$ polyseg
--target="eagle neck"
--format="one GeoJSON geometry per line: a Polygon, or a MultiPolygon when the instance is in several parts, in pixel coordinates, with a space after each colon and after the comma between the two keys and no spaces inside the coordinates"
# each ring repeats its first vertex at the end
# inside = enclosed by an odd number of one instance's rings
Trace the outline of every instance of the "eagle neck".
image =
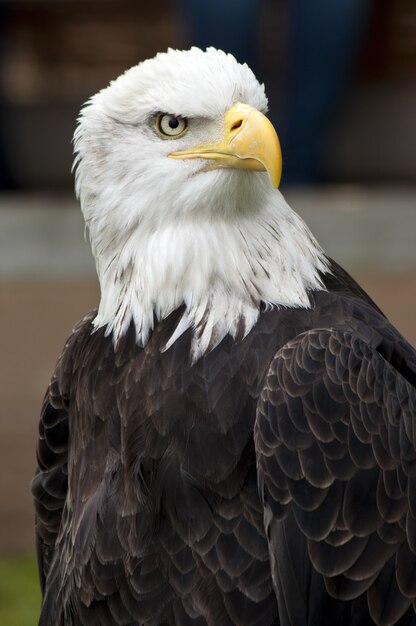
{"type": "Polygon", "coordinates": [[[319,275],[328,268],[324,253],[302,220],[288,206],[279,192],[273,190],[257,210],[236,212],[231,216],[224,213],[212,213],[207,217],[188,214],[181,219],[167,220],[156,227],[151,223],[142,222],[126,236],[124,242],[112,242],[112,246],[100,247],[100,255],[96,255],[101,291],[101,301],[94,325],[97,329],[106,325],[106,334],[112,334],[115,344],[127,330],[132,320],[135,326],[138,345],[145,346],[155,325],[184,304],[184,312],[176,329],[165,347],[166,350],[188,329],[192,329],[192,350],[194,359],[211,350],[228,334],[237,340],[243,338],[255,325],[262,307],[310,307],[308,291],[323,288],[319,275]]]}

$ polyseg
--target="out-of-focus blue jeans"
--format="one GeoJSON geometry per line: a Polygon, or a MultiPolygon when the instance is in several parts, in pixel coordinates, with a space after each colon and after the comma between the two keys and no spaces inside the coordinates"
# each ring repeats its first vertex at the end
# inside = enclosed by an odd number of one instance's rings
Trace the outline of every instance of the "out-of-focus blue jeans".
{"type": "MultiPolygon", "coordinates": [[[[284,158],[283,182],[291,183],[308,183],[319,179],[321,175],[322,153],[328,129],[350,84],[368,22],[373,0],[286,0],[289,13],[290,47],[288,58],[288,83],[285,97],[286,113],[278,128],[282,143],[284,158]]],[[[232,53],[240,61],[247,62],[254,71],[258,71],[260,27],[261,0],[181,0],[189,31],[190,43],[203,48],[211,45],[232,53]]]]}

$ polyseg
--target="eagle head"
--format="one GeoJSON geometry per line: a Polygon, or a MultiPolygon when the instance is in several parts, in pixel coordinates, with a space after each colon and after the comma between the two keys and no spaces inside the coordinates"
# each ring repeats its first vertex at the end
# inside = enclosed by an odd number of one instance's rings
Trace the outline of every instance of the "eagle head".
{"type": "Polygon", "coordinates": [[[125,227],[125,220],[154,219],[157,207],[161,209],[160,219],[166,220],[172,215],[201,209],[201,200],[210,194],[209,211],[213,212],[212,191],[230,196],[230,187],[236,190],[247,181],[251,186],[254,179],[243,170],[260,171],[267,170],[272,184],[278,186],[281,173],[281,152],[276,132],[266,116],[267,100],[264,90],[248,66],[239,64],[233,56],[212,48],[205,51],[193,48],[186,51],[169,50],[130,69],[89,100],[81,113],[75,137],[77,189],[87,222],[97,220],[104,207],[116,207],[125,227]],[[125,207],[128,197],[134,206],[125,207]],[[96,202],[101,206],[97,211],[96,202]]]}

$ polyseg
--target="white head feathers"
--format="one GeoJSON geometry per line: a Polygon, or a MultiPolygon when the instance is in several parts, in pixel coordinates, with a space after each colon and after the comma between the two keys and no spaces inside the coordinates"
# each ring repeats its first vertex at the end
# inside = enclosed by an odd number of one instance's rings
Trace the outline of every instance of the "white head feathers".
{"type": "Polygon", "coordinates": [[[179,160],[168,158],[170,152],[221,139],[223,114],[234,104],[241,101],[266,113],[267,101],[263,88],[247,66],[238,64],[232,56],[211,48],[205,52],[193,47],[187,51],[170,50],[132,68],[92,98],[82,110],[75,136],[76,188],[89,232],[101,288],[101,300],[95,327],[107,326],[116,341],[134,320],[138,342],[145,345],[153,326],[154,314],[161,320],[185,302],[186,312],[167,348],[189,327],[194,329],[193,352],[195,358],[212,348],[228,333],[235,336],[242,323],[247,334],[257,320],[261,304],[308,307],[307,289],[320,287],[318,273],[326,268],[324,254],[302,221],[287,205],[279,192],[272,188],[265,173],[230,169],[206,171],[206,163],[199,159],[179,160]],[[189,120],[188,132],[179,138],[162,138],[155,129],[155,120],[158,113],[173,114],[189,120]]]}

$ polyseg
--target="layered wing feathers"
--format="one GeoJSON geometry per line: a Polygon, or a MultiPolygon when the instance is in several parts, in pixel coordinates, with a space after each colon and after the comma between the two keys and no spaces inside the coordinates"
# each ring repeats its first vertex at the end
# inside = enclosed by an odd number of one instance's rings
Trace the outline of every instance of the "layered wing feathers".
{"type": "MultiPolygon", "coordinates": [[[[350,330],[310,330],[284,345],[272,362],[259,403],[255,433],[261,496],[265,507],[266,528],[272,560],[272,567],[279,605],[286,604],[286,623],[307,624],[314,607],[308,604],[299,617],[299,607],[308,595],[307,587],[318,573],[324,579],[327,592],[336,599],[347,601],[355,599],[366,592],[371,618],[379,625],[395,624],[406,612],[416,596],[416,389],[383,355],[383,344],[374,347],[350,330]],[[294,584],[284,599],[280,597],[288,587],[284,580],[290,568],[300,570],[295,554],[303,541],[306,571],[312,565],[308,580],[297,591],[294,584]],[[292,553],[286,547],[294,542],[298,544],[292,553]]],[[[322,596],[316,595],[316,603],[322,602],[322,596]]]]}

